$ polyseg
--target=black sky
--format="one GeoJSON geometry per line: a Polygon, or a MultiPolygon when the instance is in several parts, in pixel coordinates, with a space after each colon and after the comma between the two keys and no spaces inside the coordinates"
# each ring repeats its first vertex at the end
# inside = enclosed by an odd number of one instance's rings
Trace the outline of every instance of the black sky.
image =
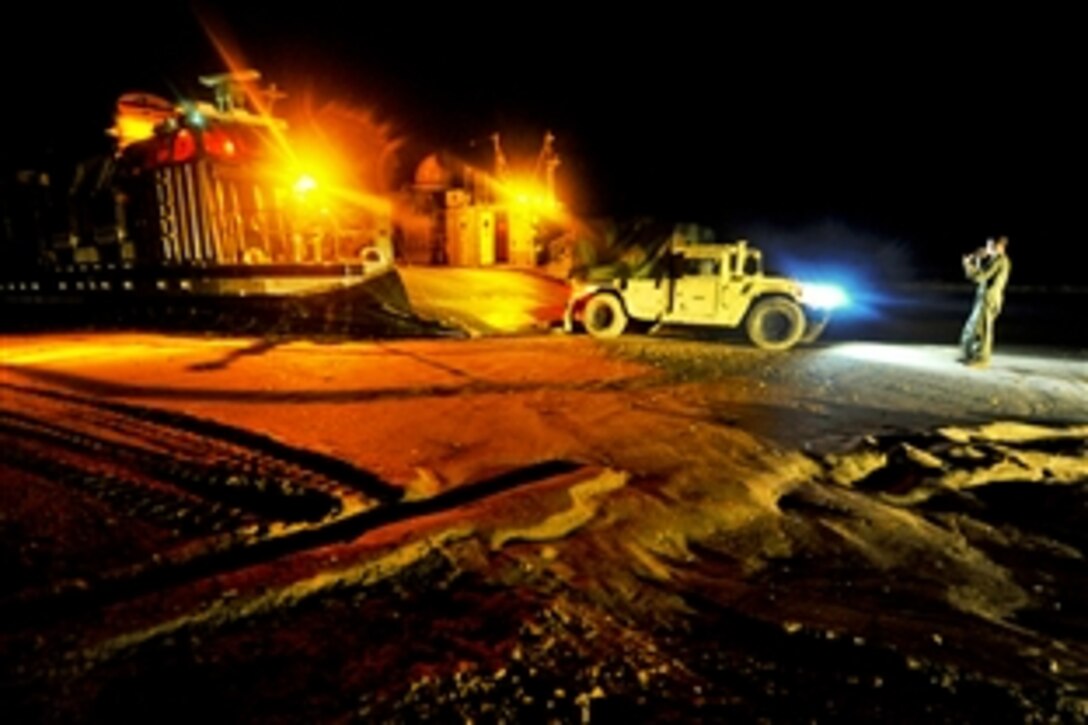
{"type": "MultiPolygon", "coordinates": [[[[712,8],[687,13],[660,2],[642,13],[626,7],[524,5],[450,7],[437,13],[422,4],[375,10],[374,4],[330,5],[306,2],[284,10],[237,3],[202,8],[201,15],[231,34],[252,65],[290,92],[374,106],[412,140],[416,153],[437,146],[463,151],[495,130],[532,152],[546,127],[555,131],[574,205],[593,214],[646,214],[718,224],[741,231],[756,224],[798,233],[831,220],[878,244],[894,242],[915,251],[918,265],[957,265],[958,255],[995,233],[1009,233],[1020,281],[1088,282],[1083,266],[1070,263],[1083,243],[1085,148],[1085,46],[1071,17],[872,13],[829,16],[780,8],[757,14],[712,8]]],[[[168,95],[193,89],[196,76],[220,66],[191,5],[161,2],[73,10],[59,4],[5,12],[0,51],[9,92],[3,130],[12,143],[0,153],[8,165],[30,163],[49,149],[55,158],[75,157],[100,145],[117,94],[139,88],[168,95]]]]}

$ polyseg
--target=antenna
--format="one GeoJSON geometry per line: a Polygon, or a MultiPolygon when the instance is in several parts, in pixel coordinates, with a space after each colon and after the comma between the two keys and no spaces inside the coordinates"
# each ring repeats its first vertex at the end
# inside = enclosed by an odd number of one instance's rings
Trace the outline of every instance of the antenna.
{"type": "Polygon", "coordinates": [[[555,170],[560,164],[560,157],[554,148],[555,136],[550,130],[545,132],[542,147],[537,160],[536,169],[536,174],[539,174],[542,166],[543,166],[545,178],[545,186],[551,198],[554,199],[555,193],[555,170]]]}
{"type": "Polygon", "coordinates": [[[287,93],[279,89],[274,82],[266,88],[260,91],[259,94],[265,103],[266,107],[264,110],[269,116],[273,115],[272,111],[275,103],[288,97],[287,93]]]}
{"type": "Polygon", "coordinates": [[[500,180],[504,179],[507,175],[508,169],[508,162],[501,146],[501,138],[499,133],[495,132],[490,137],[494,148],[495,164],[495,177],[500,180]]]}

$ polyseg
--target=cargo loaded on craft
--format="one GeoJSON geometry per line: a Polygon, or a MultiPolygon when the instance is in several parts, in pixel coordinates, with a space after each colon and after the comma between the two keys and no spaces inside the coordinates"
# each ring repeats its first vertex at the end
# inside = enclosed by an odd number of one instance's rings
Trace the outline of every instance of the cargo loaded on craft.
{"type": "Polygon", "coordinates": [[[279,92],[257,89],[258,72],[248,71],[203,77],[199,80],[214,94],[214,102],[172,103],[150,94],[132,93],[120,97],[112,135],[117,139],[114,153],[81,163],[64,189],[58,191],[47,173],[24,171],[5,181],[0,198],[3,226],[0,230],[0,289],[5,325],[32,327],[57,323],[176,325],[261,331],[272,330],[328,331],[369,336],[416,335],[442,331],[413,315],[392,261],[390,207],[379,197],[324,188],[301,164],[288,141],[286,123],[269,112],[279,92]]]}

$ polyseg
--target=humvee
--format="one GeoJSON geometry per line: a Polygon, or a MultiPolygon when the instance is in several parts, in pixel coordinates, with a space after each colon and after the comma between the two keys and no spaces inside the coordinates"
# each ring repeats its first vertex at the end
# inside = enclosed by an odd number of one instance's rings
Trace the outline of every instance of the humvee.
{"type": "Polygon", "coordinates": [[[648,268],[644,275],[574,285],[565,311],[564,328],[571,332],[581,327],[597,338],[614,338],[633,326],[647,327],[651,332],[664,325],[706,326],[728,328],[743,327],[752,343],[765,350],[786,350],[801,342],[812,342],[822,333],[829,319],[831,309],[845,302],[844,294],[836,287],[803,284],[793,279],[763,274],[762,252],[742,240],[733,243],[717,244],[670,243],[648,268]]]}

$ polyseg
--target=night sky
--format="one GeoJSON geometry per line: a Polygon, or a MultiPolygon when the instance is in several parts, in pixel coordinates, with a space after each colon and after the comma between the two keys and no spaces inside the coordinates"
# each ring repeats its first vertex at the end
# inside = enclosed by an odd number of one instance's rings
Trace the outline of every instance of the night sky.
{"type": "Polygon", "coordinates": [[[167,96],[196,89],[196,75],[222,69],[196,13],[230,34],[251,65],[291,94],[373,107],[410,140],[404,167],[436,147],[468,155],[498,129],[513,152],[535,153],[545,128],[557,133],[561,182],[573,208],[589,215],[640,215],[717,225],[728,233],[783,237],[810,248],[862,256],[892,249],[921,275],[956,278],[960,256],[998,232],[1010,235],[1015,282],[1088,284],[1085,266],[1073,263],[1085,241],[1086,114],[1084,110],[1086,47],[1070,17],[876,13],[800,16],[784,8],[758,16],[721,11],[683,14],[659,3],[651,13],[581,6],[507,4],[498,9],[451,3],[439,13],[417,3],[402,10],[372,10],[374,4],[353,3],[351,11],[308,1],[287,12],[235,3],[199,10],[186,3],[160,2],[108,8],[38,7],[4,19],[0,45],[9,98],[2,124],[9,143],[0,153],[4,166],[63,162],[107,147],[104,135],[117,94],[144,89],[167,96]]]}

